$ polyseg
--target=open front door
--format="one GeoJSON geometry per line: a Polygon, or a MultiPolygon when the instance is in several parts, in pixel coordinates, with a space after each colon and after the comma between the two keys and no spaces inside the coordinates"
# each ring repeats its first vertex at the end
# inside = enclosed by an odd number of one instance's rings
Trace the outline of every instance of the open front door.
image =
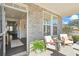
{"type": "Polygon", "coordinates": [[[0,54],[1,56],[6,54],[5,41],[5,32],[6,26],[5,19],[5,15],[4,8],[3,4],[0,4],[0,54]]]}

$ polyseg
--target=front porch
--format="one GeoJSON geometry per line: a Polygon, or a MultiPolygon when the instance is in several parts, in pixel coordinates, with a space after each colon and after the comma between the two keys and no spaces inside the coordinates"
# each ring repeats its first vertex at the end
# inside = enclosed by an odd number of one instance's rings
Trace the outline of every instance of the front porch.
{"type": "MultiPolygon", "coordinates": [[[[7,26],[10,23],[12,24],[10,26],[13,24],[10,22],[9,23],[7,21],[15,21],[15,25],[16,25],[19,26],[17,32],[16,32],[19,37],[19,41],[20,40],[20,42],[16,40],[13,44],[13,46],[20,45],[23,43],[24,43],[24,46],[22,47],[17,49],[17,50],[15,48],[12,52],[11,50],[11,53],[15,51],[16,53],[17,51],[18,50],[20,50],[24,48],[25,50],[21,52],[18,52],[17,54],[15,53],[12,55],[10,56],[28,56],[26,55],[33,56],[76,56],[76,55],[72,46],[73,45],[68,46],[70,45],[63,46],[65,47],[61,46],[60,49],[60,51],[51,51],[46,49],[46,51],[39,53],[35,53],[34,51],[30,51],[30,44],[33,40],[38,39],[36,40],[41,39],[45,40],[44,39],[44,36],[48,36],[49,35],[53,37],[58,37],[59,40],[59,35],[63,33],[63,26],[68,26],[66,22],[63,23],[62,18],[64,16],[68,16],[68,17],[73,15],[74,14],[76,13],[74,12],[79,12],[79,11],[76,11],[69,13],[74,8],[75,11],[76,9],[77,7],[78,9],[77,5],[73,4],[66,4],[64,5],[69,5],[70,7],[65,7],[65,6],[63,7],[64,4],[60,4],[56,4],[56,8],[58,9],[55,9],[55,4],[46,4],[49,6],[47,6],[44,4],[28,4],[27,3],[25,4],[20,5],[20,4],[15,5],[17,4],[6,4],[10,6],[6,7],[4,6],[0,6],[3,9],[1,9],[3,13],[1,17],[3,18],[0,20],[4,22],[0,23],[1,25],[0,27],[2,28],[1,31],[1,33],[4,32],[4,28],[5,30],[7,26]],[[66,10],[69,9],[68,12],[63,11],[66,10]],[[7,20],[8,17],[12,17],[11,18],[7,20]],[[56,10],[56,13],[53,13],[52,10],[55,12],[56,10]],[[24,37],[24,40],[23,41],[21,40],[20,39],[23,39],[24,37]],[[57,7],[59,6],[63,8],[61,8],[57,7]],[[16,11],[19,9],[21,11],[16,11]],[[11,19],[14,18],[15,20],[13,20],[11,19]],[[48,10],[52,9],[51,10],[51,11],[48,10]],[[12,13],[12,14],[10,13],[11,11],[12,13]],[[6,21],[7,23],[7,24],[6,26],[6,21]],[[19,7],[17,6],[18,5],[19,5],[19,7]],[[61,11],[63,12],[58,12],[61,11]],[[74,6],[74,7],[73,7],[71,6],[74,6]],[[75,7],[75,5],[76,7],[75,9],[75,7]],[[17,20],[16,22],[16,18],[17,20]],[[22,6],[24,7],[21,7],[22,6]],[[52,7],[49,7],[50,6],[52,7]],[[46,9],[47,8],[49,9],[46,9]],[[27,21],[24,21],[25,20],[27,21]]],[[[1,42],[2,46],[4,55],[5,55],[7,50],[6,49],[6,43],[7,45],[6,38],[5,39],[6,35],[5,33],[3,36],[2,34],[3,40],[1,42]]],[[[67,34],[69,34],[69,30],[70,31],[69,29],[67,32],[65,32],[67,34]]],[[[66,31],[67,27],[66,29],[65,27],[65,30],[66,31]]],[[[11,28],[12,28],[12,27],[8,27],[11,28]]],[[[78,20],[77,18],[76,20],[78,20]]],[[[15,27],[17,26],[13,26],[15,27]]],[[[78,24],[79,26],[79,23],[78,24]]]]}
{"type": "MultiPolygon", "coordinates": [[[[55,51],[55,52],[48,50],[45,51],[40,53],[36,53],[33,51],[30,52],[29,56],[76,56],[74,49],[70,46],[64,46],[66,47],[61,47],[60,51],[59,52],[55,51]]],[[[23,52],[19,53],[11,56],[27,56],[25,52],[23,52]]]]}
{"type": "Polygon", "coordinates": [[[60,51],[53,51],[55,52],[48,50],[44,51],[46,52],[39,53],[31,52],[29,56],[76,56],[76,55],[73,48],[71,46],[67,46],[63,47],[63,45],[60,49],[60,51]]]}

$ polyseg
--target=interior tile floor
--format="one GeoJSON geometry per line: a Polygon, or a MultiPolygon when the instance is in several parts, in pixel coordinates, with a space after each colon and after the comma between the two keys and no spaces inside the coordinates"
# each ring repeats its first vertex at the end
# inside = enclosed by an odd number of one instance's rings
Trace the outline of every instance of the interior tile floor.
{"type": "Polygon", "coordinates": [[[17,40],[12,40],[11,43],[11,48],[8,48],[6,54],[8,56],[16,55],[16,54],[26,51],[26,47],[25,43],[26,39],[15,39],[17,40]]]}

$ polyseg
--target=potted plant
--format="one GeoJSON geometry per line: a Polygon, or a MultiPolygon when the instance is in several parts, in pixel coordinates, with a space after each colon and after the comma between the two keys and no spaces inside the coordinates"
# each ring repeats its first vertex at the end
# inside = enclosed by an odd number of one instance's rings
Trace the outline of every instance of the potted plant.
{"type": "Polygon", "coordinates": [[[41,52],[45,50],[45,45],[44,40],[38,39],[36,39],[32,41],[32,47],[31,47],[33,52],[34,51],[37,53],[41,52]]]}

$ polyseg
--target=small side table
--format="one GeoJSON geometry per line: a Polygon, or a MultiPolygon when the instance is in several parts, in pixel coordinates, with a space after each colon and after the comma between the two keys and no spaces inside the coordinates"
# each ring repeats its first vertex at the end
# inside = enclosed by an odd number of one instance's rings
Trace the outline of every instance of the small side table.
{"type": "Polygon", "coordinates": [[[55,39],[56,44],[56,48],[58,52],[60,49],[61,44],[63,41],[57,39],[56,41],[55,39]]]}

